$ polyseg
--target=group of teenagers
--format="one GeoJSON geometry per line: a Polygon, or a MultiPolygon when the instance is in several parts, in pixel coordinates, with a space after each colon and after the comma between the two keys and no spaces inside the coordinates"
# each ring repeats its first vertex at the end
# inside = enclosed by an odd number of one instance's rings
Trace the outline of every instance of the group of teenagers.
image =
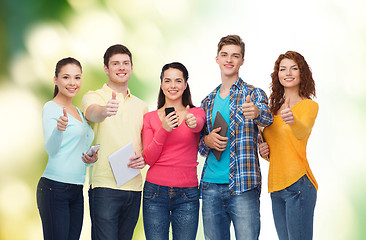
{"type": "Polygon", "coordinates": [[[109,47],[104,54],[104,70],[109,80],[101,89],[87,92],[83,97],[81,110],[71,102],[81,87],[82,67],[79,61],[70,57],[62,59],[57,63],[54,77],[55,89],[54,98],[45,104],[42,112],[43,130],[46,151],[49,156],[47,165],[37,187],[37,203],[42,223],[44,240],[56,239],[71,240],[80,238],[84,210],[83,189],[87,168],[89,168],[89,204],[92,227],[91,238],[97,240],[132,239],[142,203],[144,232],[147,240],[168,240],[170,226],[174,240],[195,240],[199,221],[200,197],[205,240],[230,240],[230,227],[233,223],[236,239],[258,239],[260,232],[260,208],[261,176],[258,153],[269,162],[268,189],[271,195],[273,216],[278,238],[282,240],[298,240],[313,239],[313,219],[318,186],[309,166],[306,155],[306,146],[318,112],[318,104],[311,99],[315,96],[315,85],[310,68],[302,55],[294,51],[289,51],[279,56],[274,65],[269,100],[263,90],[247,83],[239,75],[239,70],[244,62],[245,44],[237,34],[222,37],[218,44],[216,61],[220,69],[222,83],[203,99],[200,107],[193,106],[188,80],[189,76],[186,67],[177,61],[163,65],[160,77],[160,89],[157,104],[157,110],[149,112],[146,104],[131,93],[128,84],[133,69],[132,56],[128,48],[120,44],[109,47]],[[144,183],[140,173],[118,188],[107,157],[128,143],[132,143],[135,153],[129,160],[128,167],[138,169],[149,166],[144,183]],[[213,128],[218,112],[228,125],[226,135],[221,133],[221,127],[213,128]],[[205,161],[200,182],[197,175],[198,153],[205,157],[205,161]],[[100,144],[100,150],[89,155],[85,154],[93,142],[100,144]],[[164,110],[169,107],[174,107],[174,111],[168,113],[164,110]],[[212,150],[222,153],[219,160],[212,150]]]}

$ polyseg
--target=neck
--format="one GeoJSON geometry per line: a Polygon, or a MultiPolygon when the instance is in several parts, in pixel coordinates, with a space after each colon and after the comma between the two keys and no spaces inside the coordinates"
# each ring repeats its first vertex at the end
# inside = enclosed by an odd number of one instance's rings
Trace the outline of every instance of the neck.
{"type": "Polygon", "coordinates": [[[72,102],[72,98],[64,96],[65,95],[57,94],[56,97],[54,97],[53,101],[65,107],[68,107],[73,106],[72,102]]]}
{"type": "Polygon", "coordinates": [[[229,92],[231,87],[239,78],[238,74],[237,74],[233,76],[227,76],[223,75],[221,76],[222,84],[220,92],[229,92]]]}
{"type": "Polygon", "coordinates": [[[299,95],[298,89],[290,88],[285,88],[285,99],[291,98],[290,99],[290,103],[291,107],[295,105],[300,101],[304,99],[299,95]]]}
{"type": "Polygon", "coordinates": [[[125,98],[127,96],[128,88],[128,83],[124,84],[116,84],[110,81],[109,81],[107,85],[115,92],[118,93],[122,93],[125,98]]]}

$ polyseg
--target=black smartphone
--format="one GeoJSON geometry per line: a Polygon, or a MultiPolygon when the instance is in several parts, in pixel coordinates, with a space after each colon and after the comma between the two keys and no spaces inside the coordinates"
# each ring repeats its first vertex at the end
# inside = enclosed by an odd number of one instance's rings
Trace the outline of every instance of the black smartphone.
{"type": "Polygon", "coordinates": [[[176,110],[175,109],[174,107],[167,107],[166,109],[165,107],[165,112],[166,116],[170,113],[176,110]]]}
{"type": "MultiPolygon", "coordinates": [[[[175,109],[174,107],[167,107],[166,109],[165,107],[165,112],[166,116],[170,113],[176,110],[175,109]]],[[[176,128],[177,128],[177,126],[173,127],[176,128]]]]}

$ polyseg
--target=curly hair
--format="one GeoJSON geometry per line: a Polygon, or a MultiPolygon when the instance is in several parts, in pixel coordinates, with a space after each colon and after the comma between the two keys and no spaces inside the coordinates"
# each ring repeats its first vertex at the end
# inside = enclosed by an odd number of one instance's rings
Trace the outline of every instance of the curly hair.
{"type": "Polygon", "coordinates": [[[279,69],[280,64],[283,59],[290,59],[296,62],[299,68],[300,72],[300,77],[299,96],[309,99],[316,96],[315,89],[315,83],[313,79],[311,70],[305,59],[302,55],[297,52],[293,51],[288,51],[284,54],[281,54],[276,61],[274,66],[274,70],[272,74],[271,73],[272,82],[270,86],[271,93],[269,99],[269,106],[271,113],[275,115],[285,101],[284,91],[284,87],[280,83],[278,75],[279,69]]]}

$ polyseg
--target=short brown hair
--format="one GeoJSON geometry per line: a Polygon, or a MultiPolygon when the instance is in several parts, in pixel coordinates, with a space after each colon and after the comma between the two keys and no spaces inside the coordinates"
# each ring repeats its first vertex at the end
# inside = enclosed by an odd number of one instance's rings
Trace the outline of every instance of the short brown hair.
{"type": "Polygon", "coordinates": [[[219,43],[218,44],[218,48],[217,53],[218,55],[222,48],[222,47],[226,45],[235,45],[240,46],[241,50],[242,58],[244,58],[245,50],[245,44],[240,37],[241,36],[235,35],[229,35],[221,38],[219,43]]]}
{"type": "Polygon", "coordinates": [[[125,46],[121,44],[117,44],[109,47],[106,51],[103,58],[104,58],[104,65],[108,67],[109,61],[112,56],[116,54],[126,54],[128,55],[130,59],[131,65],[133,65],[132,60],[132,55],[128,48],[125,46]]]}

